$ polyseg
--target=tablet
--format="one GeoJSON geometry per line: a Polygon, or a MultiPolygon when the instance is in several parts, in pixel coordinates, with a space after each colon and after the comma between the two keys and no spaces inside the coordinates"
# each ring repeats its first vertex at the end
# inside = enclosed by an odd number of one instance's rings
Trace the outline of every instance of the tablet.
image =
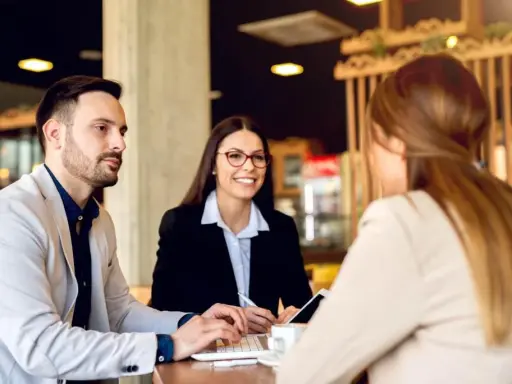
{"type": "Polygon", "coordinates": [[[325,289],[321,289],[318,293],[305,304],[287,323],[308,323],[315,313],[319,306],[321,301],[328,296],[330,292],[325,289]]]}

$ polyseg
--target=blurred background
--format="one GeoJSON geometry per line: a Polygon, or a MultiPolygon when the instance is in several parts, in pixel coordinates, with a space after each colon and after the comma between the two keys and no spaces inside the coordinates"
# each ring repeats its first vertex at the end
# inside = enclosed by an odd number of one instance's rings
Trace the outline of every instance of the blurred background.
{"type": "Polygon", "coordinates": [[[121,265],[136,296],[146,301],[155,259],[159,221],[163,213],[180,202],[191,180],[210,129],[219,121],[234,114],[249,115],[260,125],[272,144],[276,207],[296,219],[306,266],[315,290],[330,285],[357,230],[357,221],[363,209],[380,193],[365,171],[360,149],[364,140],[360,129],[364,120],[364,109],[373,88],[390,72],[416,55],[448,50],[462,59],[477,76],[493,107],[493,129],[481,153],[491,170],[504,179],[512,180],[510,151],[511,109],[512,0],[311,0],[98,0],[76,1],[52,0],[0,0],[0,189],[13,182],[43,161],[35,135],[34,111],[45,89],[58,79],[75,74],[102,76],[122,82],[124,89],[123,103],[130,128],[120,183],[113,188],[96,191],[96,197],[110,211],[116,224],[121,265]]]}

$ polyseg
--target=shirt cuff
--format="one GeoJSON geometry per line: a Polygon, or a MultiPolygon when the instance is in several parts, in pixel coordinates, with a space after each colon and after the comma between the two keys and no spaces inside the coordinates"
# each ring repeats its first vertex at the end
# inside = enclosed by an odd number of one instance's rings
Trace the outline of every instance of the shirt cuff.
{"type": "MultiPolygon", "coordinates": [[[[156,361],[155,365],[173,362],[174,344],[172,339],[170,335],[162,334],[157,334],[157,350],[156,361]]],[[[178,328],[182,326],[192,318],[197,315],[193,313],[182,316],[178,322],[178,328]]]]}
{"type": "Polygon", "coordinates": [[[157,350],[156,361],[155,365],[163,364],[165,363],[169,363],[173,361],[174,346],[173,341],[170,335],[161,334],[157,334],[157,350]]]}
{"type": "Polygon", "coordinates": [[[182,316],[178,322],[178,328],[180,328],[182,326],[192,318],[198,314],[192,313],[188,314],[187,314],[183,316],[182,316]]]}

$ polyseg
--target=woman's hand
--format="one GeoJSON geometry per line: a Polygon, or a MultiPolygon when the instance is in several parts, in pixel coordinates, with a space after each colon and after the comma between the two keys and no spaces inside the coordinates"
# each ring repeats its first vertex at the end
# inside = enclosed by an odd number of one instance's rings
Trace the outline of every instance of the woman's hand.
{"type": "Polygon", "coordinates": [[[248,306],[250,307],[243,308],[248,321],[249,333],[265,333],[269,332],[271,326],[276,323],[276,319],[272,313],[267,309],[262,308],[253,306],[248,306]]]}
{"type": "Polygon", "coordinates": [[[277,324],[284,324],[296,314],[299,310],[299,309],[293,306],[289,306],[280,314],[277,320],[277,324]]]}

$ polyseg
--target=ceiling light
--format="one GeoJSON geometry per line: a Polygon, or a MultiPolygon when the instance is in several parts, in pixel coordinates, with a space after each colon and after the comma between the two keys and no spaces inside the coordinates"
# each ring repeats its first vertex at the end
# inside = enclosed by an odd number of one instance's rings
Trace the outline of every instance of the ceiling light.
{"type": "Polygon", "coordinates": [[[28,58],[30,59],[25,59],[18,62],[18,65],[21,69],[34,72],[41,72],[51,70],[53,67],[53,63],[48,61],[43,60],[34,58],[28,58]]]}
{"type": "Polygon", "coordinates": [[[446,41],[446,47],[450,49],[455,47],[457,45],[458,41],[458,37],[454,35],[453,36],[449,36],[446,41]]]}
{"type": "Polygon", "coordinates": [[[364,6],[366,5],[373,4],[383,1],[381,0],[346,0],[353,4],[357,6],[364,6]]]}
{"type": "Polygon", "coordinates": [[[283,63],[281,64],[277,64],[272,66],[271,68],[271,72],[277,75],[282,76],[292,76],[301,74],[304,70],[304,68],[300,65],[292,63],[283,63]]]}

